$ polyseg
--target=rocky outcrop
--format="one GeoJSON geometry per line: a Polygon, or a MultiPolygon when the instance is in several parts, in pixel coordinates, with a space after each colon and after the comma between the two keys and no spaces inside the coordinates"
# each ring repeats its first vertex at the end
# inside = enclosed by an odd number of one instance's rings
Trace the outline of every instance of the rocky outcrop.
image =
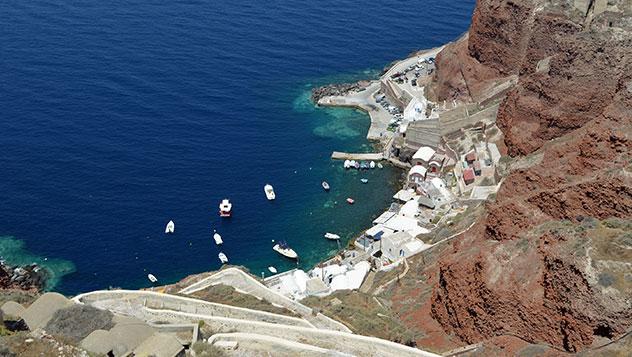
{"type": "Polygon", "coordinates": [[[27,266],[9,266],[5,261],[0,261],[0,290],[8,290],[12,289],[36,292],[41,290],[45,287],[45,283],[48,276],[47,272],[36,264],[32,264],[27,266]]]}
{"type": "Polygon", "coordinates": [[[358,81],[360,82],[349,83],[345,83],[329,84],[324,86],[313,88],[311,94],[311,99],[314,103],[318,103],[321,98],[331,96],[342,96],[348,93],[355,92],[359,92],[364,90],[370,85],[370,81],[358,81]]]}
{"type": "Polygon", "coordinates": [[[438,285],[432,294],[432,315],[448,333],[458,336],[465,343],[473,343],[499,336],[514,336],[531,343],[544,343],[561,350],[580,351],[590,346],[595,340],[616,338],[632,327],[632,279],[629,272],[629,229],[609,229],[608,220],[632,221],[632,184],[630,160],[632,125],[632,3],[624,1],[506,0],[479,0],[468,36],[454,43],[437,56],[437,71],[432,83],[432,91],[438,99],[477,101],[489,87],[510,76],[517,76],[517,82],[500,104],[497,121],[513,163],[494,201],[487,204],[487,215],[471,231],[457,239],[452,250],[446,250],[438,265],[438,285]]]}

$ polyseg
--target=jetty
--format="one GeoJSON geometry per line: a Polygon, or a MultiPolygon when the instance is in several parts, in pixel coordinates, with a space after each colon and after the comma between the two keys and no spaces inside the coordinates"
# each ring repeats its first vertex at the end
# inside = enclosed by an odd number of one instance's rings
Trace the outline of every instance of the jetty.
{"type": "Polygon", "coordinates": [[[384,159],[384,153],[350,153],[334,151],[331,156],[332,159],[337,160],[347,160],[368,161],[379,161],[384,159]]]}

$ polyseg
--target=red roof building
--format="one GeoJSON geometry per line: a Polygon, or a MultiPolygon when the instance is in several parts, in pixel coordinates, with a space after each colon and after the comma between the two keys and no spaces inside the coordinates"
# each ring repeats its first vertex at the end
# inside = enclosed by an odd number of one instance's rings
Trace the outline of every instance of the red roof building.
{"type": "Polygon", "coordinates": [[[481,165],[480,161],[476,160],[473,164],[474,173],[478,176],[481,175],[481,165]]]}
{"type": "Polygon", "coordinates": [[[466,153],[465,160],[470,164],[476,160],[476,153],[473,151],[472,151],[467,154],[466,153]]]}
{"type": "Polygon", "coordinates": [[[466,185],[468,185],[474,182],[475,178],[475,174],[473,169],[472,168],[468,168],[463,171],[463,179],[466,185]]]}

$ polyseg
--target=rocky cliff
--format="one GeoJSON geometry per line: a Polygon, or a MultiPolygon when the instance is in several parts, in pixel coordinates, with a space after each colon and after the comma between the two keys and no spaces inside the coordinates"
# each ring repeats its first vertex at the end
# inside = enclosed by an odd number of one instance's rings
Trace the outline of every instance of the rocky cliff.
{"type": "Polygon", "coordinates": [[[509,334],[532,343],[544,343],[561,350],[580,351],[605,340],[615,339],[632,327],[632,271],[629,267],[632,257],[632,181],[631,177],[632,89],[632,2],[624,0],[522,0],[478,0],[469,35],[450,45],[437,58],[437,72],[433,80],[431,93],[436,100],[479,101],[494,87],[512,78],[516,82],[506,93],[499,109],[497,123],[502,132],[511,159],[507,164],[507,175],[495,200],[487,204],[487,216],[457,242],[452,249],[441,258],[437,274],[439,283],[432,296],[432,315],[448,333],[454,334],[467,344],[509,334]]]}

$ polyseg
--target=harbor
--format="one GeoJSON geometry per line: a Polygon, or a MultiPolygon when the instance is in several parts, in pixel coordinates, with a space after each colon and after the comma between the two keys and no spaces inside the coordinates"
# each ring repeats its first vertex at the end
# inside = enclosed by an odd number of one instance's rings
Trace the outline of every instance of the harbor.
{"type": "Polygon", "coordinates": [[[425,86],[434,70],[434,57],[441,47],[427,51],[423,51],[396,63],[377,80],[367,85],[347,86],[349,92],[317,98],[317,105],[328,107],[351,107],[363,110],[369,115],[371,122],[367,138],[377,142],[383,151],[370,153],[333,152],[331,158],[338,166],[342,160],[344,169],[369,170],[384,161],[403,170],[405,175],[401,189],[393,195],[390,206],[372,221],[372,225],[353,238],[349,247],[341,250],[333,257],[307,270],[296,268],[264,279],[265,286],[297,301],[309,296],[326,296],[336,291],[359,289],[370,274],[393,270],[415,255],[455,238],[472,227],[473,221],[467,214],[475,210],[491,195],[495,194],[500,183],[496,181],[496,172],[501,156],[495,143],[498,139],[494,119],[497,106],[492,102],[474,107],[458,103],[433,103],[426,98],[424,92],[425,86]]]}

